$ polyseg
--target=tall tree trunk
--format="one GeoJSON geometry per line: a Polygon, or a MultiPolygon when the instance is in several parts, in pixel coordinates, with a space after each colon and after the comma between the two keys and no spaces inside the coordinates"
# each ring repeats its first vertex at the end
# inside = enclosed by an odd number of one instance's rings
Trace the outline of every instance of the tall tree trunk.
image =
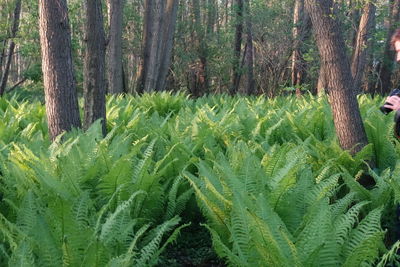
{"type": "Polygon", "coordinates": [[[163,14],[165,6],[164,0],[155,0],[153,7],[154,7],[152,21],[150,25],[149,33],[153,35],[153,41],[149,44],[150,50],[150,54],[148,59],[148,63],[147,76],[145,77],[144,92],[150,92],[156,89],[159,68],[160,64],[159,60],[161,51],[160,47],[162,40],[161,31],[161,27],[164,23],[163,18],[163,14]]]}
{"type": "Polygon", "coordinates": [[[101,0],[86,0],[86,18],[85,37],[86,44],[84,82],[84,128],[88,129],[92,123],[99,119],[102,119],[101,123],[102,127],[102,132],[105,137],[106,133],[106,119],[105,96],[105,53],[106,45],[103,21],[102,7],[101,0]]]}
{"type": "Polygon", "coordinates": [[[368,58],[369,44],[370,44],[369,40],[371,36],[372,32],[372,27],[374,24],[376,7],[373,3],[369,2],[363,9],[363,11],[360,22],[356,38],[355,46],[352,58],[351,70],[354,81],[354,88],[356,93],[361,92],[361,86],[363,77],[364,77],[366,65],[368,58]]]}
{"type": "Polygon", "coordinates": [[[241,48],[242,44],[243,26],[243,0],[236,0],[236,16],[235,21],[236,19],[234,49],[233,67],[232,86],[230,91],[231,95],[232,95],[238,92],[240,81],[241,72],[240,67],[241,48]]]}
{"type": "Polygon", "coordinates": [[[292,85],[296,88],[296,95],[301,95],[300,85],[303,83],[305,74],[305,66],[306,64],[303,57],[301,49],[304,41],[309,32],[310,20],[308,15],[304,9],[304,0],[296,0],[295,2],[293,18],[293,23],[294,25],[292,33],[294,42],[293,43],[291,74],[292,85]]]}
{"type": "Polygon", "coordinates": [[[13,56],[15,47],[15,43],[13,39],[15,38],[19,27],[20,16],[21,12],[21,0],[17,0],[15,4],[16,5],[14,10],[13,19],[13,25],[11,31],[9,48],[8,49],[6,62],[3,74],[1,77],[0,88],[0,96],[4,96],[3,95],[5,91],[8,80],[8,79],[11,63],[13,56]]]}
{"type": "Polygon", "coordinates": [[[172,52],[174,36],[176,24],[177,16],[178,5],[179,1],[177,0],[167,0],[166,4],[165,13],[165,21],[162,26],[162,45],[160,59],[160,64],[157,81],[156,90],[159,91],[163,91],[166,86],[166,80],[171,63],[172,52]]]}
{"type": "Polygon", "coordinates": [[[321,60],[320,65],[319,74],[318,78],[317,87],[317,93],[318,95],[322,95],[324,93],[328,86],[327,81],[328,83],[327,73],[326,75],[326,70],[325,70],[323,62],[321,60]]]}
{"type": "Polygon", "coordinates": [[[306,8],[311,18],[315,37],[321,58],[328,76],[328,92],[330,104],[332,108],[334,122],[340,145],[344,150],[348,150],[353,154],[361,150],[367,143],[367,139],[361,117],[357,100],[353,90],[353,80],[351,73],[350,64],[346,54],[345,44],[340,29],[338,22],[335,20],[336,16],[332,0],[305,0],[306,8]]]}
{"type": "Polygon", "coordinates": [[[71,34],[69,25],[67,4],[66,0],[51,1],[45,0],[39,0],[39,29],[42,54],[42,66],[45,92],[46,112],[50,137],[53,141],[56,136],[75,127],[80,127],[81,123],[79,113],[77,97],[74,78],[71,48],[71,34]]]}
{"type": "Polygon", "coordinates": [[[179,2],[176,0],[145,0],[145,12],[143,36],[143,56],[141,66],[141,70],[139,76],[138,92],[149,92],[155,90],[164,90],[166,83],[166,79],[171,62],[171,57],[173,45],[173,38],[175,30],[177,15],[177,10],[179,2]]]}
{"type": "Polygon", "coordinates": [[[350,0],[348,3],[348,9],[351,11],[348,13],[350,24],[351,22],[348,38],[349,42],[350,40],[350,45],[354,51],[356,45],[357,37],[359,22],[360,24],[360,1],[358,0],[350,0]]]}
{"type": "Polygon", "coordinates": [[[198,97],[208,92],[208,77],[207,72],[208,58],[207,54],[208,48],[207,41],[208,35],[204,34],[207,30],[202,24],[201,13],[201,9],[199,0],[192,0],[193,7],[192,11],[193,13],[193,25],[194,29],[193,42],[195,46],[197,57],[190,67],[189,72],[189,90],[194,97],[198,97]]]}
{"type": "Polygon", "coordinates": [[[386,95],[391,91],[392,87],[391,79],[393,70],[393,65],[395,53],[391,48],[391,43],[390,45],[391,38],[396,28],[400,18],[400,0],[390,0],[390,15],[388,28],[387,39],[385,45],[384,56],[382,64],[382,67],[380,71],[380,82],[376,92],[386,95]]]}
{"type": "Polygon", "coordinates": [[[253,43],[252,25],[251,18],[251,11],[250,0],[245,0],[246,22],[246,48],[245,52],[246,72],[246,93],[249,95],[256,94],[255,90],[254,69],[254,57],[253,50],[254,52],[253,43]]]}
{"type": "Polygon", "coordinates": [[[123,6],[123,0],[108,0],[108,4],[109,8],[108,13],[109,27],[109,31],[107,55],[107,68],[108,88],[108,92],[112,94],[120,94],[126,91],[126,87],[124,89],[122,65],[122,26],[123,12],[122,14],[123,6]]]}

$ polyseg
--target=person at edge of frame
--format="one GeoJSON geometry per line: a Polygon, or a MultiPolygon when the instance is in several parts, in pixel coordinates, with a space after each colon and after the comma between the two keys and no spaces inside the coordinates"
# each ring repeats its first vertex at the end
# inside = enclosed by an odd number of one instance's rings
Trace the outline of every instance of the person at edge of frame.
{"type": "MultiPolygon", "coordinates": [[[[390,96],[386,99],[384,107],[387,108],[391,109],[396,112],[395,116],[394,117],[395,124],[394,129],[394,133],[397,138],[400,139],[400,96],[396,95],[392,95],[394,96],[390,96]]],[[[391,41],[391,45],[392,47],[395,51],[395,61],[400,64],[400,28],[398,28],[394,33],[392,36],[391,41]]],[[[396,210],[396,216],[397,214],[396,223],[396,228],[395,233],[397,241],[398,240],[400,240],[400,205],[397,205],[396,210]]],[[[397,251],[397,254],[400,254],[400,251],[397,251]]]]}
{"type": "MultiPolygon", "coordinates": [[[[384,107],[396,111],[395,118],[395,127],[394,132],[396,137],[400,139],[400,96],[396,95],[392,95],[394,96],[390,96],[386,99],[384,107]]],[[[391,45],[395,51],[395,58],[396,62],[400,63],[400,28],[398,28],[394,33],[392,36],[391,41],[391,45]]]]}

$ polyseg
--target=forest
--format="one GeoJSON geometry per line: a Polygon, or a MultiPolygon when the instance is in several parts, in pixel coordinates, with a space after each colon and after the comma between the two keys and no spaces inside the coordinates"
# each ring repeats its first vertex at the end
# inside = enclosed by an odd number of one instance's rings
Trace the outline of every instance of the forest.
{"type": "Polygon", "coordinates": [[[0,266],[119,266],[237,266],[241,267],[400,266],[400,111],[382,107],[400,83],[400,48],[400,0],[0,0],[0,187],[0,266]]]}

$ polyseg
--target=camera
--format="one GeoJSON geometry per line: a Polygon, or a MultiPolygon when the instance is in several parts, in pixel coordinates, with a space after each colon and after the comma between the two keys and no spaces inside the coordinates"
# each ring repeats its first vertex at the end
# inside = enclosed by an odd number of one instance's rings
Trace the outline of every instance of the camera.
{"type": "MultiPolygon", "coordinates": [[[[394,110],[389,108],[382,106],[381,105],[380,110],[386,115],[392,111],[394,110]]],[[[400,89],[394,89],[390,94],[389,96],[393,96],[396,95],[400,97],[400,89]]],[[[387,104],[391,105],[389,103],[385,102],[385,106],[387,104]]]]}

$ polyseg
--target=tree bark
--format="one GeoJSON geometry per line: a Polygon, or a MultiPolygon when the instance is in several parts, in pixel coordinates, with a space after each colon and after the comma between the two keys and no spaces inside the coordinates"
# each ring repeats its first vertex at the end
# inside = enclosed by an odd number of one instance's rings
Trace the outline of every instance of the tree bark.
{"type": "Polygon", "coordinates": [[[106,119],[105,96],[105,53],[106,45],[103,21],[102,7],[101,0],[86,0],[86,25],[85,30],[86,40],[86,46],[84,68],[84,76],[84,128],[88,129],[92,123],[99,119],[102,119],[101,123],[102,127],[102,132],[105,137],[106,133],[106,119]]]}
{"type": "Polygon", "coordinates": [[[123,78],[122,63],[122,22],[123,16],[122,12],[123,6],[123,0],[108,0],[108,4],[109,8],[108,13],[109,27],[109,31],[107,55],[107,69],[108,91],[111,94],[121,94],[125,92],[127,88],[124,88],[123,78]]]}
{"type": "Polygon", "coordinates": [[[193,21],[194,35],[192,35],[193,39],[194,48],[198,57],[195,60],[189,67],[189,90],[193,97],[198,97],[208,92],[208,55],[207,57],[208,50],[208,46],[207,42],[209,37],[209,35],[205,33],[208,32],[208,24],[206,29],[202,24],[201,9],[199,0],[192,0],[193,9],[192,7],[193,21]]]}
{"type": "Polygon", "coordinates": [[[291,67],[291,74],[292,86],[296,88],[296,95],[301,95],[300,85],[302,84],[304,80],[306,63],[305,62],[302,53],[302,45],[307,36],[309,32],[310,24],[310,20],[308,15],[305,11],[304,6],[304,0],[296,0],[295,3],[293,17],[293,23],[294,25],[292,33],[293,37],[293,47],[291,67]]]}
{"type": "Polygon", "coordinates": [[[243,26],[243,0],[236,0],[236,19],[235,34],[234,49],[233,68],[232,84],[230,92],[231,96],[232,95],[238,92],[240,81],[241,72],[240,67],[241,48],[242,44],[243,26]]]}
{"type": "Polygon", "coordinates": [[[155,90],[160,91],[165,89],[166,84],[166,80],[171,62],[171,58],[173,45],[173,40],[177,17],[178,0],[145,0],[145,12],[143,36],[143,56],[138,87],[138,93],[149,92],[155,90]]]}
{"type": "Polygon", "coordinates": [[[363,9],[363,11],[360,22],[356,37],[355,46],[352,58],[351,70],[354,81],[354,88],[356,93],[360,93],[361,89],[362,80],[364,76],[368,57],[369,45],[370,44],[369,39],[372,33],[372,27],[374,24],[376,7],[373,3],[369,2],[363,9]]]}
{"type": "Polygon", "coordinates": [[[387,39],[385,45],[384,55],[382,65],[380,72],[380,82],[378,85],[377,92],[384,95],[390,93],[392,85],[391,80],[394,64],[393,65],[395,54],[391,47],[391,43],[390,45],[391,38],[396,28],[397,23],[399,22],[400,16],[400,1],[396,0],[390,0],[390,15],[388,28],[387,39]]]}
{"type": "Polygon", "coordinates": [[[49,132],[51,140],[54,140],[56,136],[75,127],[80,127],[81,123],[79,113],[77,97],[75,86],[71,49],[71,37],[66,0],[51,1],[45,0],[39,0],[39,29],[42,54],[42,65],[45,93],[46,110],[49,132]]]}
{"type": "Polygon", "coordinates": [[[147,76],[145,77],[144,90],[146,92],[150,92],[155,90],[157,84],[158,72],[160,65],[160,61],[159,61],[161,49],[160,48],[162,40],[161,31],[161,27],[164,23],[163,19],[163,15],[165,6],[164,0],[154,0],[153,8],[153,15],[151,19],[151,23],[149,25],[148,33],[153,35],[152,42],[148,44],[150,53],[149,54],[148,61],[147,76]]]}
{"type": "Polygon", "coordinates": [[[339,142],[342,148],[349,151],[354,154],[362,149],[367,143],[367,139],[361,117],[357,100],[353,90],[353,80],[351,73],[350,64],[346,54],[345,44],[340,29],[338,22],[335,20],[336,16],[332,0],[305,0],[306,8],[311,18],[316,41],[324,68],[329,78],[327,84],[328,95],[330,104],[332,108],[334,122],[339,142]]]}
{"type": "Polygon", "coordinates": [[[322,95],[325,91],[326,90],[328,85],[327,84],[328,80],[327,78],[325,69],[322,60],[320,63],[319,76],[318,75],[317,89],[317,93],[318,95],[322,95]]]}
{"type": "Polygon", "coordinates": [[[250,95],[255,94],[255,90],[254,69],[254,54],[253,41],[252,26],[251,17],[250,0],[245,0],[246,22],[246,48],[245,52],[246,72],[246,91],[247,95],[250,95]]]}
{"type": "Polygon", "coordinates": [[[3,95],[5,91],[8,80],[9,73],[12,59],[14,52],[15,47],[15,43],[13,39],[15,38],[18,31],[20,18],[21,10],[21,0],[17,0],[15,4],[16,5],[14,10],[13,19],[13,24],[10,37],[10,42],[7,54],[6,62],[3,74],[1,77],[0,88],[0,96],[4,96],[3,95]]]}
{"type": "Polygon", "coordinates": [[[178,5],[179,1],[177,0],[166,0],[165,18],[165,22],[162,26],[162,38],[163,36],[162,44],[160,60],[160,64],[159,71],[156,88],[157,91],[163,91],[166,86],[166,80],[171,63],[172,52],[174,36],[175,29],[176,25],[178,5]]]}

